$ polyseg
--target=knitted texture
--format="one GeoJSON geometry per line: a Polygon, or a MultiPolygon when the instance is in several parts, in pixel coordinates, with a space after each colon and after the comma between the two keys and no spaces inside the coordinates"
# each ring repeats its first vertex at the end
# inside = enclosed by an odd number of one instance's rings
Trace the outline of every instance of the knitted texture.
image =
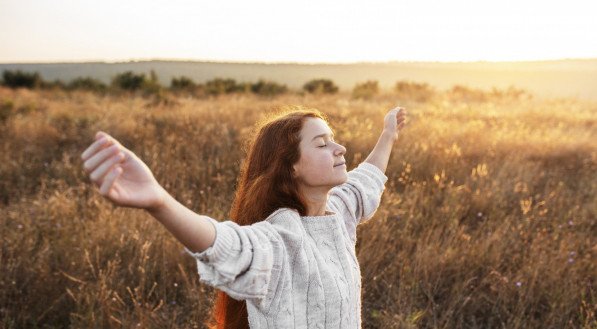
{"type": "Polygon", "coordinates": [[[239,300],[246,300],[250,328],[361,328],[361,273],[355,251],[357,225],[371,218],[378,207],[388,178],[374,165],[364,162],[348,173],[348,182],[331,189],[326,207],[330,215],[320,216],[300,216],[296,210],[285,208],[278,209],[261,222],[241,227],[233,221],[219,222],[210,218],[216,230],[216,238],[212,246],[199,253],[184,249],[196,259],[200,281],[223,291],[233,298],[239,300]]]}

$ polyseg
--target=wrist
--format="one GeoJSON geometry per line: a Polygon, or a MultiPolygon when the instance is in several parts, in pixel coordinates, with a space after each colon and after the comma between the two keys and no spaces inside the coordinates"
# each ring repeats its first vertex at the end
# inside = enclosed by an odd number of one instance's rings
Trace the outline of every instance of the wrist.
{"type": "Polygon", "coordinates": [[[384,129],[380,137],[381,138],[389,140],[393,142],[397,140],[397,134],[391,131],[384,129]]]}
{"type": "Polygon", "coordinates": [[[153,215],[158,213],[163,212],[164,209],[168,207],[169,198],[172,198],[169,194],[164,188],[160,186],[159,189],[158,196],[154,202],[145,208],[146,211],[153,215]]]}

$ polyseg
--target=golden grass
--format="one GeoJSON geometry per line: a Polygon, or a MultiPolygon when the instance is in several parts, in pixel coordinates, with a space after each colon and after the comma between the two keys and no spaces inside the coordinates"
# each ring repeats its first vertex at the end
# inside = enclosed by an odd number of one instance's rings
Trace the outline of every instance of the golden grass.
{"type": "Polygon", "coordinates": [[[0,208],[2,242],[0,257],[0,325],[5,328],[84,327],[202,328],[215,290],[198,282],[194,260],[183,253],[181,245],[144,211],[114,207],[100,196],[82,170],[80,155],[100,129],[109,132],[142,158],[169,192],[194,211],[222,220],[227,217],[243,152],[242,144],[255,123],[272,110],[289,103],[316,107],[328,114],[339,141],[346,146],[349,170],[365,158],[377,139],[387,110],[401,103],[409,109],[409,121],[396,144],[386,173],[389,178],[380,208],[372,220],[358,227],[357,250],[363,276],[363,328],[597,328],[597,104],[575,100],[493,97],[480,101],[467,100],[445,91],[423,102],[382,93],[367,100],[352,99],[348,93],[316,96],[289,94],[275,98],[235,95],[206,99],[176,98],[164,104],[139,97],[102,97],[92,94],[0,89],[0,105],[8,115],[0,124],[0,208]]]}

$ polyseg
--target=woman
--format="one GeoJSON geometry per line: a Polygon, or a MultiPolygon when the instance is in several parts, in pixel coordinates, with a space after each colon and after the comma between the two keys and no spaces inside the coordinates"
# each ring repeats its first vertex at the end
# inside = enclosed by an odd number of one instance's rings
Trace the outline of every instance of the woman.
{"type": "Polygon", "coordinates": [[[95,140],[82,154],[85,170],[102,195],[117,205],[145,209],[160,222],[185,246],[185,250],[196,259],[200,281],[219,289],[210,327],[229,328],[361,328],[361,277],[355,250],[357,225],[372,217],[379,204],[387,177],[385,172],[393,144],[405,122],[405,110],[396,107],[387,113],[384,120],[384,128],[372,152],[357,168],[347,173],[344,156],[346,149],[336,142],[323,114],[315,109],[299,109],[268,121],[259,128],[241,169],[239,182],[230,214],[231,220],[219,222],[209,217],[196,214],[178,202],[161,187],[148,168],[137,156],[106,133],[98,132],[95,140]]]}

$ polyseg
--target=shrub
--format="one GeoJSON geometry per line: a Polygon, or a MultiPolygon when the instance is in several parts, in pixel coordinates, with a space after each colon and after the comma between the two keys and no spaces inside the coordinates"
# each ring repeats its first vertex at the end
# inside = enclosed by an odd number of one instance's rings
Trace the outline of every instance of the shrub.
{"type": "Polygon", "coordinates": [[[113,78],[111,84],[114,88],[123,90],[132,91],[138,90],[142,88],[146,80],[145,73],[137,74],[131,71],[126,71],[126,72],[118,74],[113,78]]]}
{"type": "Polygon", "coordinates": [[[506,89],[500,89],[493,87],[489,95],[493,98],[504,99],[519,100],[524,98],[528,99],[532,98],[533,95],[526,90],[514,87],[515,86],[510,86],[506,89]]]}
{"type": "Polygon", "coordinates": [[[252,91],[252,89],[253,83],[249,82],[239,82],[238,84],[237,82],[236,92],[247,93],[251,93],[252,91]]]}
{"type": "Polygon", "coordinates": [[[234,79],[226,78],[227,79],[218,78],[205,82],[204,89],[207,94],[212,95],[228,94],[244,90],[244,88],[242,85],[238,85],[234,79]]]}
{"type": "Polygon", "coordinates": [[[3,73],[3,84],[8,87],[13,88],[13,89],[22,87],[25,88],[37,88],[41,86],[43,82],[38,72],[30,73],[19,70],[14,71],[6,70],[3,73]]]}
{"type": "Polygon", "coordinates": [[[2,100],[0,104],[0,124],[2,124],[8,120],[11,115],[12,117],[14,110],[14,103],[11,99],[2,100]]]}
{"type": "Polygon", "coordinates": [[[479,102],[486,101],[489,95],[483,91],[479,89],[475,89],[460,85],[454,85],[449,91],[449,96],[460,101],[470,101],[479,102]]]}
{"type": "Polygon", "coordinates": [[[66,89],[66,84],[62,81],[58,79],[56,79],[52,81],[43,81],[42,79],[40,86],[38,87],[45,89],[58,89],[62,90],[66,89]]]}
{"type": "Polygon", "coordinates": [[[410,99],[419,102],[424,102],[430,99],[435,93],[434,89],[426,83],[419,83],[407,81],[398,81],[395,85],[394,90],[399,98],[410,99]]]}
{"type": "Polygon", "coordinates": [[[170,86],[170,89],[174,91],[185,91],[189,92],[194,91],[197,87],[196,83],[191,79],[187,77],[183,76],[179,77],[181,78],[172,78],[170,86]]]}
{"type": "Polygon", "coordinates": [[[68,83],[67,88],[71,90],[86,90],[96,92],[105,92],[107,89],[107,85],[101,81],[97,79],[89,77],[80,77],[73,80],[68,83]]]}
{"type": "Polygon", "coordinates": [[[162,92],[162,88],[158,81],[158,77],[154,70],[151,70],[149,79],[144,73],[137,74],[131,71],[129,71],[119,74],[112,79],[111,85],[116,89],[128,91],[142,91],[146,95],[154,95],[162,92]]]}
{"type": "Polygon", "coordinates": [[[334,84],[332,80],[326,79],[313,79],[304,84],[303,89],[304,90],[309,93],[324,94],[322,93],[329,94],[333,94],[338,91],[338,87],[334,84]]]}
{"type": "Polygon", "coordinates": [[[358,98],[369,99],[379,93],[379,88],[378,81],[372,80],[368,81],[356,84],[354,88],[353,87],[352,96],[354,98],[358,98]]]}
{"type": "Polygon", "coordinates": [[[499,89],[494,87],[490,90],[477,89],[461,85],[454,85],[447,93],[449,97],[457,101],[470,102],[481,102],[503,100],[512,100],[531,99],[533,95],[523,89],[521,89],[511,86],[505,89],[499,89]]]}
{"type": "Polygon", "coordinates": [[[144,82],[142,88],[145,94],[149,94],[153,95],[162,94],[164,93],[162,86],[159,84],[159,80],[157,75],[154,70],[151,70],[149,79],[144,80],[144,82]]]}
{"type": "Polygon", "coordinates": [[[253,93],[260,95],[267,96],[272,96],[281,94],[286,93],[287,89],[286,85],[279,84],[275,82],[263,80],[261,78],[258,82],[251,84],[250,89],[253,93]]]}

